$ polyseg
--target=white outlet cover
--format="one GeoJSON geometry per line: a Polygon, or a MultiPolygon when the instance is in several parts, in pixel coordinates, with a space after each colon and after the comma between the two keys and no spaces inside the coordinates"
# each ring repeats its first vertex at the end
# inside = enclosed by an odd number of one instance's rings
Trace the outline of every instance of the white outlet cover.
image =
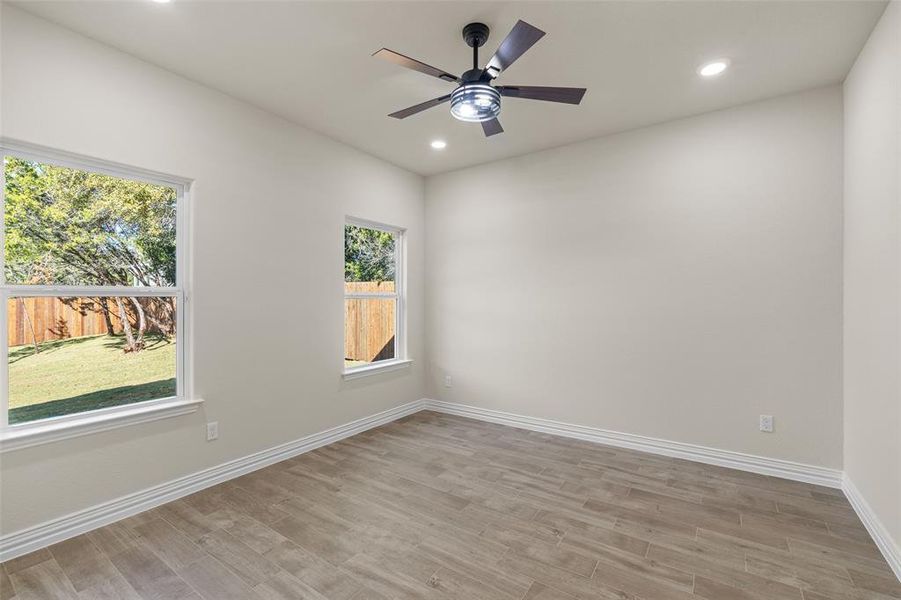
{"type": "Polygon", "coordinates": [[[207,425],[207,441],[210,441],[218,439],[218,422],[208,422],[207,425]]]}
{"type": "Polygon", "coordinates": [[[448,376],[445,376],[445,387],[449,387],[448,388],[452,387],[452,379],[450,375],[446,375],[448,376]]]}
{"type": "Polygon", "coordinates": [[[760,415],[759,425],[760,431],[765,432],[773,432],[774,420],[772,415],[760,415]]]}

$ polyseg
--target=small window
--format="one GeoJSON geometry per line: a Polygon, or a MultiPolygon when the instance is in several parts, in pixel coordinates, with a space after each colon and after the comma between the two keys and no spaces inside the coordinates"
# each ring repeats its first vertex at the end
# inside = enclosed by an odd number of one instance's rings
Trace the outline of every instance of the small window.
{"type": "Polygon", "coordinates": [[[404,238],[402,229],[351,219],[345,223],[345,316],[344,361],[345,372],[362,369],[374,364],[405,359],[404,337],[403,252],[404,238]]]}
{"type": "Polygon", "coordinates": [[[184,271],[182,257],[185,251],[180,235],[185,187],[121,168],[106,170],[100,163],[3,149],[4,181],[2,298],[4,306],[3,351],[7,357],[7,375],[1,389],[4,426],[16,426],[141,403],[184,398],[184,271]]]}

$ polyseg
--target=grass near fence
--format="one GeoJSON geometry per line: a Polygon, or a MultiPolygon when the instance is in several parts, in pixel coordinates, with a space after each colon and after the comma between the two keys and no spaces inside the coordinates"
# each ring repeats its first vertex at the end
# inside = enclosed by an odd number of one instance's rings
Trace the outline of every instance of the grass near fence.
{"type": "Polygon", "coordinates": [[[146,348],[138,353],[124,354],[122,336],[101,335],[45,342],[41,344],[41,352],[35,355],[33,346],[28,345],[12,347],[9,353],[9,422],[14,423],[120,405],[138,401],[173,396],[176,392],[176,346],[174,341],[155,336],[145,336],[146,348]]]}

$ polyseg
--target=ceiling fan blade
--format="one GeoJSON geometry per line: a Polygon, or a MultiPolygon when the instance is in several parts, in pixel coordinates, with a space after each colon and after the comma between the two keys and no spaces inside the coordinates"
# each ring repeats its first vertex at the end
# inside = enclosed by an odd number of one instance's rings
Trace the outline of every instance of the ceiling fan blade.
{"type": "Polygon", "coordinates": [[[388,115],[389,116],[398,119],[402,119],[439,105],[449,100],[451,96],[449,94],[394,112],[388,115]]]}
{"type": "Polygon", "coordinates": [[[383,48],[371,55],[409,69],[410,69],[451,82],[457,82],[459,77],[432,66],[385,48],[383,48]]]}
{"type": "Polygon", "coordinates": [[[536,86],[497,86],[496,88],[502,96],[545,101],[579,105],[586,91],[586,88],[552,87],[536,86]]]}
{"type": "Polygon", "coordinates": [[[504,130],[497,118],[481,122],[482,127],[486,137],[489,137],[503,132],[504,130]]]}
{"type": "Polygon", "coordinates": [[[545,32],[519,19],[507,36],[501,43],[486,67],[486,71],[490,74],[492,78],[497,77],[500,72],[506,69],[544,36],[545,32]]]}

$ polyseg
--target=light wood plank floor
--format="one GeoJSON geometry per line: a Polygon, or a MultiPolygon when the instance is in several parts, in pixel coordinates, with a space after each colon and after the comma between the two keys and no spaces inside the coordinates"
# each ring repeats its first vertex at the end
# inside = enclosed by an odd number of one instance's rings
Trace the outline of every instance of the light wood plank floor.
{"type": "Polygon", "coordinates": [[[4,564],[0,578],[2,600],[40,598],[262,600],[291,599],[376,600],[380,599],[617,600],[885,600],[901,598],[901,588],[840,491],[442,415],[424,412],[218,486],[4,564]]]}

